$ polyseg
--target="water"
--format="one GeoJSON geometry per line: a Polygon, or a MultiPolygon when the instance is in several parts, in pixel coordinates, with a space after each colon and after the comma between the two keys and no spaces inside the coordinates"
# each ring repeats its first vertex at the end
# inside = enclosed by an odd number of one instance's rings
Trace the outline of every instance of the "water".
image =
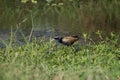
{"type": "MultiPolygon", "coordinates": [[[[11,35],[14,35],[13,39],[12,37],[13,43],[12,42],[13,46],[16,45],[22,45],[26,44],[24,40],[24,38],[25,36],[30,38],[30,41],[33,41],[31,40],[35,38],[39,39],[37,40],[42,39],[40,38],[44,36],[46,39],[46,40],[50,40],[50,38],[54,38],[56,36],[61,36],[74,35],[78,35],[80,38],[79,43],[82,44],[86,44],[90,42],[91,42],[88,38],[87,41],[84,41],[83,35],[81,34],[86,33],[88,33],[88,35],[90,34],[91,36],[90,37],[96,42],[100,41],[100,39],[98,35],[94,33],[98,30],[100,29],[94,27],[94,29],[92,28],[93,29],[89,28],[85,28],[81,30],[81,28],[79,27],[70,28],[68,27],[64,27],[60,26],[62,27],[56,27],[58,26],[51,27],[47,24],[48,25],[44,27],[40,27],[40,26],[34,28],[33,31],[31,30],[33,29],[25,29],[24,31],[20,30],[17,31],[17,33],[14,29],[12,33],[11,34],[11,30],[4,30],[0,31],[0,47],[2,48],[6,47],[4,43],[1,41],[6,41],[4,40],[10,41],[11,35]],[[30,35],[31,34],[31,37],[29,37],[30,35]],[[32,32],[32,34],[30,33],[32,32]]],[[[119,30],[115,28],[114,29],[110,28],[108,29],[110,30],[104,29],[102,30],[101,28],[101,31],[108,34],[109,33],[114,31],[115,32],[119,34],[119,30]]],[[[106,35],[101,36],[104,37],[108,35],[106,35]]],[[[29,40],[28,38],[27,40],[29,40]]]]}
{"type": "MultiPolygon", "coordinates": [[[[32,32],[31,38],[36,37],[39,39],[40,38],[44,36],[47,38],[52,38],[56,36],[75,35],[82,36],[83,33],[87,33],[88,35],[92,35],[92,38],[97,39],[94,41],[98,41],[98,37],[95,33],[98,31],[101,31],[103,36],[103,37],[108,36],[109,36],[111,32],[116,33],[114,34],[120,35],[120,21],[119,23],[120,17],[120,5],[118,1],[116,4],[116,0],[114,3],[114,1],[108,4],[108,2],[106,1],[102,2],[102,3],[98,1],[98,2],[85,1],[85,4],[84,2],[80,3],[80,6],[75,6],[74,2],[64,5],[48,6],[46,7],[42,6],[42,8],[36,6],[35,8],[29,9],[26,4],[20,4],[20,2],[18,2],[18,4],[14,5],[16,7],[12,7],[14,6],[10,4],[9,6],[5,3],[1,2],[2,6],[1,4],[0,11],[1,9],[0,15],[1,13],[0,22],[0,40],[9,40],[11,37],[11,28],[12,26],[12,31],[15,37],[13,38],[18,40],[16,41],[21,44],[20,41],[22,41],[23,37],[25,36],[29,36],[31,33],[31,27],[33,27],[34,28],[32,32]],[[21,6],[24,5],[27,7],[25,7],[21,6]],[[18,28],[19,28],[17,31],[15,30],[18,28]],[[18,5],[19,4],[19,7],[17,7],[18,5]],[[21,24],[18,26],[16,25],[21,24]]],[[[8,1],[5,2],[9,3],[8,1]]],[[[68,0],[66,3],[69,2],[68,0]]]]}

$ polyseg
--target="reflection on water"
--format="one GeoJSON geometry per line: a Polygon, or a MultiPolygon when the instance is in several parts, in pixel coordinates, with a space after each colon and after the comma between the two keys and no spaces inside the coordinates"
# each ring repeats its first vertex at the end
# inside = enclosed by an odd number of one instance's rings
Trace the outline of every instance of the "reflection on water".
{"type": "MultiPolygon", "coordinates": [[[[79,35],[83,33],[92,34],[98,31],[98,30],[102,32],[104,35],[108,35],[112,32],[114,32],[116,34],[120,34],[120,28],[112,27],[96,27],[92,26],[88,27],[77,26],[76,24],[76,26],[72,26],[71,28],[71,26],[67,26],[66,24],[66,26],[61,24],[59,25],[55,25],[47,23],[44,25],[43,25],[39,23],[37,23],[34,28],[32,33],[34,33],[33,35],[38,37],[41,36],[55,36],[59,35],[57,36],[70,35],[79,35]]],[[[4,39],[9,39],[11,34],[11,29],[7,28],[8,29],[0,29],[0,39],[6,40],[4,39]]],[[[26,35],[29,35],[31,31],[32,30],[27,28],[23,30],[22,33],[26,35]]],[[[21,37],[21,36],[22,35],[18,34],[17,35],[21,37]]],[[[16,29],[14,29],[13,31],[14,33],[16,29]]],[[[18,30],[18,33],[19,33],[20,30],[18,30]]]]}
{"type": "Polygon", "coordinates": [[[84,26],[73,25],[73,26],[66,24],[51,24],[47,23],[46,25],[42,25],[42,28],[41,26],[37,26],[36,25],[35,30],[42,30],[47,31],[52,30],[53,32],[56,31],[58,32],[56,33],[63,34],[78,35],[82,33],[86,33],[91,34],[97,32],[98,30],[102,32],[103,34],[108,35],[112,32],[114,32],[116,34],[120,34],[120,27],[109,27],[105,26],[107,27],[104,27],[100,26],[102,27],[98,26],[99,27],[94,26],[90,26],[84,27],[86,26],[82,27],[84,26]]]}

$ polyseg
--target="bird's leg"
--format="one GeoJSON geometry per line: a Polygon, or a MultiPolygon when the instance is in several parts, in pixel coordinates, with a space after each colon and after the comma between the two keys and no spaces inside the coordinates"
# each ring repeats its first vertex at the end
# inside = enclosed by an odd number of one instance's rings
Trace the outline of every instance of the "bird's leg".
{"type": "Polygon", "coordinates": [[[73,45],[75,46],[71,46],[74,52],[75,53],[79,51],[80,49],[80,47],[76,45],[77,46],[73,45]]]}
{"type": "Polygon", "coordinates": [[[74,46],[71,46],[72,51],[75,53],[76,53],[76,48],[75,50],[74,46]]]}

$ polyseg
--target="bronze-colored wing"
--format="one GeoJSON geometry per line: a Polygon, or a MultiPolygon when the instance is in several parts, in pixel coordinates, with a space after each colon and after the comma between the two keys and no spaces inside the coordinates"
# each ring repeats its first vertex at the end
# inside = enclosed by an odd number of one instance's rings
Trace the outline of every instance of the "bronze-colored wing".
{"type": "Polygon", "coordinates": [[[67,37],[63,37],[62,42],[67,43],[73,43],[79,39],[71,36],[65,36],[67,37]]]}

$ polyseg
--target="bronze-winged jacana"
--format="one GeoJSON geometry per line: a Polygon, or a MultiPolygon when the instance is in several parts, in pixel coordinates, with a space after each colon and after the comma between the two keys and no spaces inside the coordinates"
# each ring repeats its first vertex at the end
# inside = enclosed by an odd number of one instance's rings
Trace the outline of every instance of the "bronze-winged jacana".
{"type": "Polygon", "coordinates": [[[66,36],[64,37],[55,37],[54,39],[58,41],[60,43],[65,45],[70,46],[73,44],[74,44],[74,42],[78,41],[79,37],[77,36],[66,36]]]}

